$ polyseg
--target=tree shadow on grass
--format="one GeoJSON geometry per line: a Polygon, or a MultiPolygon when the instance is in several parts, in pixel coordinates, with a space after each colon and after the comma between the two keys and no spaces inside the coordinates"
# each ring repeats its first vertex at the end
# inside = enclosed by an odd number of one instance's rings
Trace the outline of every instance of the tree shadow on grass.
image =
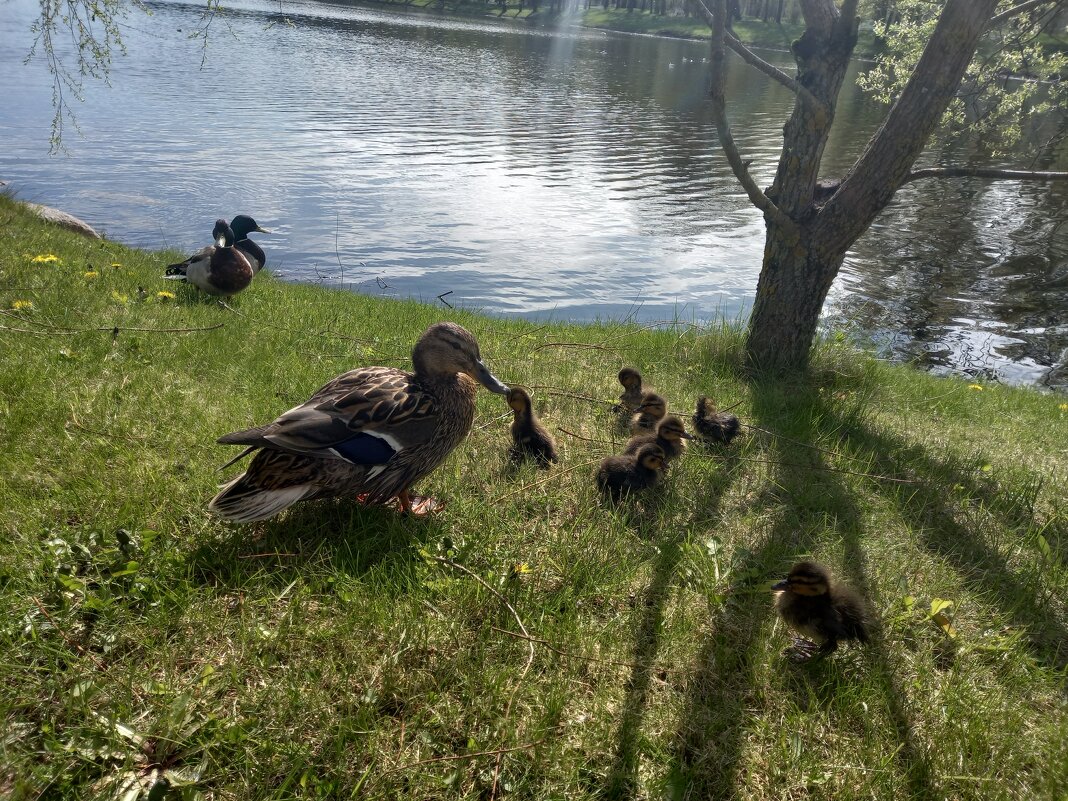
{"type": "MultiPolygon", "coordinates": [[[[771,611],[771,594],[764,589],[766,580],[781,577],[795,559],[809,553],[829,532],[843,539],[850,576],[860,589],[867,589],[865,562],[860,540],[863,530],[862,516],[850,492],[835,474],[811,469],[825,466],[823,454],[811,446],[821,433],[818,394],[814,388],[751,383],[752,407],[756,423],[772,432],[793,421],[792,439],[773,437],[768,444],[767,461],[772,462],[772,488],[754,503],[773,510],[775,519],[766,537],[752,548],[736,547],[730,573],[736,584],[726,601],[710,609],[711,621],[690,680],[688,704],[680,723],[675,762],[669,774],[684,797],[715,799],[737,798],[742,750],[750,724],[750,708],[761,705],[754,683],[754,663],[763,646],[757,639],[771,611]]],[[[897,757],[915,798],[931,797],[929,768],[920,748],[915,743],[899,689],[894,682],[883,643],[879,638],[873,649],[881,685],[901,744],[897,757]]]]}
{"type": "Polygon", "coordinates": [[[311,579],[318,574],[328,576],[334,572],[357,578],[374,569],[387,569],[395,580],[394,587],[407,585],[406,577],[416,581],[416,567],[423,561],[416,546],[442,538],[448,529],[434,517],[416,518],[404,516],[391,507],[365,506],[352,500],[302,502],[278,517],[256,524],[234,526],[225,537],[210,540],[197,547],[186,560],[193,580],[208,586],[237,590],[252,583],[282,588],[298,578],[311,579]]]}
{"type": "MultiPolygon", "coordinates": [[[[651,580],[638,601],[641,617],[635,636],[634,647],[630,660],[634,666],[628,679],[613,759],[601,797],[608,799],[629,799],[636,793],[642,723],[647,709],[649,690],[654,677],[664,611],[682,554],[679,536],[661,537],[658,543],[659,555],[654,564],[651,580]]],[[[697,488],[705,502],[702,507],[700,524],[707,525],[717,518],[721,500],[734,477],[735,462],[723,470],[707,471],[697,488]]],[[[669,501],[661,496],[658,500],[658,508],[669,501]]],[[[653,539],[645,531],[643,539],[653,539]]]]}
{"type": "MultiPolygon", "coordinates": [[[[939,457],[897,435],[875,430],[871,425],[855,421],[846,429],[848,441],[871,463],[870,471],[883,475],[907,477],[912,484],[876,483],[877,490],[896,505],[903,520],[917,533],[923,547],[955,568],[966,587],[995,602],[1010,621],[1026,632],[1025,642],[1034,660],[1059,672],[1068,668],[1068,629],[1059,621],[1034,572],[1029,575],[1015,570],[976,518],[962,522],[969,505],[992,516],[995,522],[1025,541],[1041,527],[1034,518],[1033,499],[1029,491],[1019,495],[1003,492],[994,479],[983,472],[980,460],[966,460],[949,456],[939,457]]],[[[1061,527],[1048,532],[1052,541],[1061,542],[1067,539],[1061,527]]],[[[824,419],[830,424],[841,423],[833,409],[827,409],[824,419]]]]}

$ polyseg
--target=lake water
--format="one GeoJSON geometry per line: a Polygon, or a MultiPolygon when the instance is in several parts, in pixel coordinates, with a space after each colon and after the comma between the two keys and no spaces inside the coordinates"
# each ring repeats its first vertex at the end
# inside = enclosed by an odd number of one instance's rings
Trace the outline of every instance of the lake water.
{"type": "MultiPolygon", "coordinates": [[[[132,11],[123,28],[129,55],[114,59],[110,86],[88,81],[84,101],[71,103],[81,132],[66,126],[62,155],[48,155],[52,83],[40,58],[24,65],[37,0],[8,0],[0,17],[0,173],[21,198],[63,208],[131,246],[195,248],[207,243],[214,219],[247,212],[276,234],[260,237],[272,269],[289,280],[326,282],[364,292],[453,303],[498,314],[560,319],[696,320],[744,316],[752,302],[763,249],[764,226],[721,158],[706,102],[707,44],[564,28],[548,30],[491,21],[448,20],[387,7],[369,9],[315,2],[235,0],[211,22],[207,43],[188,36],[202,24],[203,4],[150,3],[151,17],[132,11]]],[[[1068,388],[1068,185],[958,180],[918,182],[906,187],[852,251],[828,301],[827,321],[863,332],[885,353],[935,369],[1068,388]]],[[[771,183],[792,95],[736,61],[730,72],[729,110],[736,137],[760,185],[771,183]]],[[[847,87],[822,174],[843,172],[878,123],[878,111],[847,87]]],[[[1042,168],[1068,168],[1064,150],[1042,168]]],[[[789,70],[788,55],[764,54],[789,70]]]]}

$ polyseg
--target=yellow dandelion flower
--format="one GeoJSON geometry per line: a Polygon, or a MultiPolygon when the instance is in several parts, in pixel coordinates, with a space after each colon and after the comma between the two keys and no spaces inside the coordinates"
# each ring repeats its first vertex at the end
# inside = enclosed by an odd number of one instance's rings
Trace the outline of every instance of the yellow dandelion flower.
{"type": "Polygon", "coordinates": [[[1061,403],[1058,408],[1063,412],[1064,411],[1068,411],[1068,403],[1061,403]]]}
{"type": "Polygon", "coordinates": [[[83,278],[91,280],[97,278],[99,274],[98,271],[92,270],[83,273],[83,278]]]}
{"type": "Polygon", "coordinates": [[[969,389],[977,391],[983,391],[984,387],[980,385],[976,384],[971,384],[967,386],[969,389]]]}
{"type": "Polygon", "coordinates": [[[117,291],[112,291],[111,296],[113,300],[121,304],[125,304],[129,302],[129,298],[128,294],[120,293],[117,291]]]}
{"type": "Polygon", "coordinates": [[[45,254],[38,254],[32,258],[32,263],[56,263],[60,262],[59,257],[54,254],[49,253],[45,254]]]}
{"type": "Polygon", "coordinates": [[[32,301],[24,300],[15,300],[12,304],[11,308],[16,311],[29,310],[33,309],[34,305],[32,301]]]}
{"type": "Polygon", "coordinates": [[[123,265],[120,263],[114,262],[116,263],[111,263],[110,267],[117,269],[122,267],[123,265]]]}
{"type": "Polygon", "coordinates": [[[156,297],[161,300],[171,300],[176,299],[176,294],[169,291],[163,290],[156,293],[156,297]]]}

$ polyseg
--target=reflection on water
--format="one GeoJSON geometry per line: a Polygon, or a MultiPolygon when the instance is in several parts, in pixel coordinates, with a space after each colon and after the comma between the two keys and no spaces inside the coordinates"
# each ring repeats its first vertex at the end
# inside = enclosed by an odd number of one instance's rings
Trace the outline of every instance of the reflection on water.
{"type": "MultiPolygon", "coordinates": [[[[115,62],[112,88],[88,84],[85,102],[75,108],[84,136],[67,131],[67,156],[46,155],[52,85],[41,63],[22,67],[35,0],[13,0],[0,23],[0,70],[19,79],[0,85],[0,173],[22,197],[67,209],[122,241],[141,246],[199,247],[216,217],[245,212],[279,234],[265,240],[271,267],[289,279],[341,283],[362,291],[432,299],[450,290],[449,301],[498,313],[587,320],[629,316],[644,320],[744,315],[752,301],[763,248],[763,224],[722,161],[704,100],[707,49],[702,43],[577,31],[546,31],[487,22],[455,21],[312,2],[238,0],[212,27],[207,49],[187,36],[199,22],[202,4],[152,4],[152,18],[131,14],[125,31],[130,55],[115,62]]],[[[1068,303],[1064,187],[929,181],[908,186],[851,254],[830,299],[829,318],[867,331],[886,351],[937,367],[990,372],[1007,381],[1068,381],[1063,372],[1068,335],[1061,311],[1068,303]]],[[[792,96],[739,64],[730,74],[735,133],[758,181],[770,184],[792,96]]],[[[845,96],[824,173],[841,172],[871,134],[877,115],[856,96],[845,96]]]]}

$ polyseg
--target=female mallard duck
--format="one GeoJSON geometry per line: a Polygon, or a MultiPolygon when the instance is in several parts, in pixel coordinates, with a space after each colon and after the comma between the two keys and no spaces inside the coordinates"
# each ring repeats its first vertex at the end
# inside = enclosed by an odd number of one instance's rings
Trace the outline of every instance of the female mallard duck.
{"type": "Polygon", "coordinates": [[[635,453],[608,457],[601,462],[596,477],[599,489],[617,501],[625,494],[646,489],[655,486],[661,478],[664,464],[664,451],[654,443],[645,443],[635,453]]]}
{"type": "Polygon", "coordinates": [[[554,439],[537,418],[533,410],[529,394],[520,387],[511,387],[506,396],[509,407],[513,410],[514,418],[510,428],[513,442],[511,453],[514,460],[530,455],[542,468],[558,461],[554,439]]]}
{"type": "Polygon", "coordinates": [[[687,433],[682,420],[674,415],[667,415],[659,422],[654,433],[648,433],[633,436],[627,443],[624,453],[630,454],[635,453],[646,443],[653,443],[659,446],[663,451],[665,465],[682,454],[686,446],[684,440],[693,439],[692,435],[687,433]]]}
{"type": "Polygon", "coordinates": [[[217,442],[249,446],[229,465],[255,451],[249,469],[225,485],[209,504],[209,508],[227,519],[243,522],[265,519],[302,500],[354,494],[369,503],[382,503],[396,497],[405,513],[425,514],[439,504],[432,499],[422,499],[414,507],[409,487],[437,467],[470,431],[474,417],[477,382],[499,395],[510,390],[496,379],[481,361],[478,343],[468,331],[455,323],[435,323],[422,334],[412,351],[413,373],[387,367],[362,367],[338,376],[319,389],[307,402],[288,411],[269,424],[225,435],[217,442]]]}
{"type": "Polygon", "coordinates": [[[262,269],[266,261],[266,255],[262,248],[255,242],[247,237],[250,232],[272,233],[266,229],[261,228],[253,218],[247,215],[237,215],[231,220],[230,225],[235,237],[235,242],[234,246],[243,252],[249,260],[255,274],[262,269]]]}
{"type": "Polygon", "coordinates": [[[632,415],[640,404],[644,394],[652,390],[643,387],[643,380],[639,371],[635,368],[625,367],[618,372],[618,379],[624,390],[619,397],[620,403],[614,408],[617,412],[628,416],[632,415]]]}
{"type": "Polygon", "coordinates": [[[801,657],[810,657],[817,653],[822,656],[834,652],[839,640],[856,640],[864,643],[869,640],[867,608],[861,596],[850,587],[834,582],[827,568],[817,562],[803,561],[792,566],[786,579],[773,585],[772,589],[776,591],[775,609],[788,626],[811,641],[797,640],[792,650],[801,657]]]}
{"type": "Polygon", "coordinates": [[[709,398],[701,395],[697,402],[696,411],[692,418],[694,428],[705,441],[727,445],[740,433],[740,424],[738,419],[735,415],[724,412],[717,411],[715,406],[709,398]]]}
{"type": "Polygon", "coordinates": [[[667,413],[667,403],[664,398],[655,393],[647,392],[643,396],[631,419],[630,432],[635,435],[640,434],[654,433],[659,422],[667,413]]]}
{"type": "Polygon", "coordinates": [[[229,297],[245,289],[251,282],[255,272],[250,258],[243,250],[235,247],[235,236],[233,230],[223,219],[218,219],[212,233],[215,244],[205,248],[184,262],[168,266],[165,275],[169,279],[187,281],[206,293],[217,296],[229,297]]]}

